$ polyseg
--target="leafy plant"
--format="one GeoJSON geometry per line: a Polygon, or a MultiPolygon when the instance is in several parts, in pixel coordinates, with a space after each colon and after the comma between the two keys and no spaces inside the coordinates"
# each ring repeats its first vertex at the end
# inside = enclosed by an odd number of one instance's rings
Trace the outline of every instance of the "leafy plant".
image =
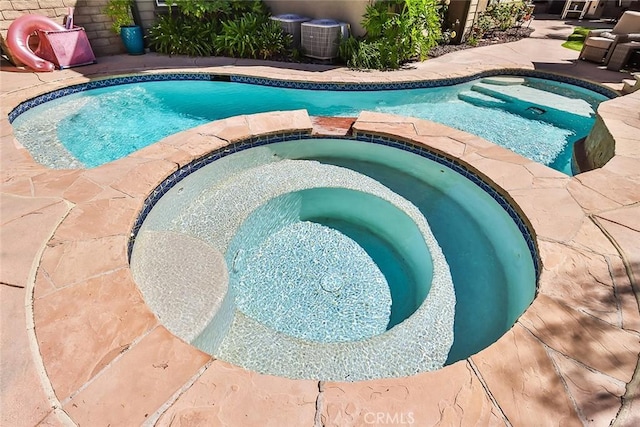
{"type": "Polygon", "coordinates": [[[389,28],[389,22],[393,16],[397,16],[399,11],[399,7],[403,4],[403,0],[387,0],[381,1],[373,2],[367,6],[361,23],[366,32],[366,38],[369,40],[376,40],[385,35],[385,31],[389,28]]]}
{"type": "Polygon", "coordinates": [[[236,16],[240,16],[245,13],[267,14],[268,10],[264,3],[260,0],[174,0],[175,5],[183,15],[201,19],[216,19],[220,20],[231,19],[236,16]]]}
{"type": "Polygon", "coordinates": [[[193,56],[210,56],[214,51],[214,45],[213,40],[217,32],[217,27],[215,22],[211,21],[205,21],[192,17],[178,15],[177,17],[170,13],[160,17],[154,26],[149,29],[148,40],[151,48],[160,53],[173,55],[178,54],[193,56]]]}
{"type": "Polygon", "coordinates": [[[255,36],[261,23],[256,15],[252,14],[246,14],[236,20],[230,20],[222,23],[222,32],[215,38],[215,45],[216,53],[234,57],[238,57],[251,58],[255,57],[259,49],[259,46],[255,36]]]}
{"type": "Polygon", "coordinates": [[[103,10],[106,15],[111,18],[112,22],[111,28],[114,33],[119,34],[121,27],[135,25],[131,11],[131,7],[133,6],[133,0],[109,0],[103,10]]]}
{"type": "Polygon", "coordinates": [[[490,3],[485,10],[479,14],[477,19],[472,29],[472,34],[476,39],[480,39],[486,34],[497,29],[504,31],[512,27],[523,19],[526,15],[531,13],[531,6],[528,5],[521,1],[506,3],[490,3]]]}
{"type": "Polygon", "coordinates": [[[405,0],[411,27],[411,35],[415,52],[421,59],[426,58],[429,50],[437,45],[442,39],[442,23],[443,19],[442,12],[442,3],[438,0],[405,0]]]}
{"type": "Polygon", "coordinates": [[[360,43],[359,47],[355,52],[348,64],[349,66],[354,68],[375,69],[381,69],[385,68],[381,59],[381,51],[379,42],[369,42],[365,41],[360,43]]]}
{"type": "Polygon", "coordinates": [[[442,32],[443,8],[439,0],[383,0],[368,5],[364,14],[362,24],[366,32],[364,39],[360,41],[358,46],[354,41],[343,42],[341,57],[349,66],[360,68],[368,68],[372,64],[378,64],[373,68],[388,69],[397,69],[404,63],[412,59],[425,59],[430,49],[443,40],[442,32]],[[378,53],[373,53],[376,48],[378,53]]]}
{"type": "Polygon", "coordinates": [[[246,1],[214,0],[175,0],[176,9],[170,8],[168,14],[160,17],[149,31],[149,42],[151,47],[160,53],[196,56],[205,56],[220,54],[235,57],[267,59],[287,54],[292,44],[292,36],[283,32],[279,24],[269,18],[267,8],[261,0],[246,1]]]}
{"type": "Polygon", "coordinates": [[[260,58],[265,59],[272,58],[286,53],[293,46],[293,37],[291,34],[285,33],[279,23],[269,19],[261,27],[257,35],[259,47],[258,53],[260,58]]]}
{"type": "Polygon", "coordinates": [[[223,22],[221,33],[216,36],[214,44],[216,53],[232,57],[249,58],[260,58],[265,59],[285,53],[292,44],[292,36],[283,32],[279,24],[271,20],[265,15],[253,13],[245,13],[240,18],[223,22]]]}
{"type": "Polygon", "coordinates": [[[354,36],[348,36],[350,37],[341,39],[338,48],[338,56],[341,61],[346,64],[350,65],[349,63],[352,59],[357,53],[360,46],[360,42],[354,36]]]}
{"type": "Polygon", "coordinates": [[[479,40],[489,31],[494,28],[494,23],[493,19],[489,16],[481,13],[478,17],[472,29],[472,35],[475,40],[477,45],[478,38],[479,40]]]}

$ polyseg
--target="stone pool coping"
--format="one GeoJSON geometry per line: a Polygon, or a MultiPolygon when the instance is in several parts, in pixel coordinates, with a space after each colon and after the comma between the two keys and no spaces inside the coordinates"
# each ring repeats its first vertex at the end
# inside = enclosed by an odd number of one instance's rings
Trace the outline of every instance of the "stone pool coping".
{"type": "MultiPolygon", "coordinates": [[[[33,289],[33,305],[27,300],[27,318],[33,308],[33,339],[58,422],[122,425],[142,424],[183,425],[197,421],[209,424],[275,425],[370,425],[381,416],[397,421],[412,421],[417,425],[437,423],[525,425],[535,418],[540,425],[607,424],[612,420],[629,424],[638,414],[636,367],[640,350],[640,316],[637,303],[640,248],[640,142],[638,138],[640,93],[604,102],[597,112],[615,143],[615,156],[604,167],[571,178],[472,135],[423,120],[366,112],[358,117],[353,130],[407,139],[460,159],[502,190],[528,219],[536,236],[543,268],[536,300],[509,331],[490,347],[473,356],[441,370],[403,378],[347,383],[290,380],[252,373],[211,358],[171,335],[148,310],[130,274],[127,259],[127,244],[131,228],[148,193],[178,167],[231,142],[266,133],[313,132],[313,123],[304,111],[269,113],[221,120],[167,138],[125,158],[91,170],[51,170],[36,164],[14,139],[4,113],[2,120],[2,239],[30,249],[32,256],[9,259],[30,273],[15,280],[27,282],[27,297],[33,289]]],[[[15,92],[2,100],[4,109],[51,87],[46,84],[38,88],[15,92]]],[[[54,84],[64,86],[71,82],[66,80],[54,84]]]]}

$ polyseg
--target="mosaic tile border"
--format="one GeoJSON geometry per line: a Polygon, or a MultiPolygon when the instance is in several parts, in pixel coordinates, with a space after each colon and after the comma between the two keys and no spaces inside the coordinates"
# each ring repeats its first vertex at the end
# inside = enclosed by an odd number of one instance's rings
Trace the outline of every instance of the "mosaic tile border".
{"type": "MultiPolygon", "coordinates": [[[[483,190],[497,202],[514,221],[526,242],[531,255],[537,280],[540,274],[540,261],[533,234],[524,220],[507,199],[488,183],[457,159],[433,152],[426,147],[391,137],[368,133],[359,133],[353,137],[330,137],[334,139],[341,139],[352,140],[383,145],[413,153],[438,163],[467,178],[483,190]]],[[[326,136],[314,135],[304,132],[294,132],[254,137],[234,143],[212,152],[184,166],[170,175],[147,197],[131,231],[128,246],[128,256],[130,260],[136,235],[144,221],[153,207],[161,197],[188,175],[217,160],[228,155],[251,148],[274,143],[296,140],[319,139],[326,139],[326,136]]]]}
{"type": "Polygon", "coordinates": [[[614,98],[620,96],[615,90],[595,83],[563,75],[535,70],[515,68],[506,68],[486,71],[466,76],[444,79],[411,81],[403,82],[368,83],[341,83],[329,82],[323,83],[307,81],[298,81],[280,80],[269,78],[235,75],[230,75],[230,81],[240,83],[279,87],[284,88],[315,90],[360,91],[398,90],[430,88],[455,85],[481,78],[499,76],[511,76],[541,78],[574,85],[596,92],[609,98],[614,98]]]}
{"type": "Polygon", "coordinates": [[[570,84],[594,91],[609,98],[619,97],[618,93],[610,88],[572,77],[540,71],[514,68],[493,70],[482,72],[467,76],[445,79],[382,83],[337,83],[333,82],[321,83],[317,82],[280,80],[269,78],[235,75],[225,75],[205,73],[159,73],[132,75],[108,78],[75,85],[37,96],[21,103],[9,113],[8,119],[11,124],[21,114],[32,108],[49,101],[68,95],[93,89],[132,83],[159,81],[199,80],[204,81],[223,81],[286,88],[312,90],[353,91],[369,91],[419,89],[449,86],[462,83],[481,78],[503,75],[540,78],[570,84]]]}

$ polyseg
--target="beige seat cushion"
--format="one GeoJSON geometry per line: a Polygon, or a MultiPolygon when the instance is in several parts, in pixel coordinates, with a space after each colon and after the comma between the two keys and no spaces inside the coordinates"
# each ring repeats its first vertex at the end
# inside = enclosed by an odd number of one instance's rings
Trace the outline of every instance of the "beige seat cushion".
{"type": "Polygon", "coordinates": [[[585,40],[585,45],[587,46],[604,49],[608,49],[611,44],[613,43],[613,39],[602,37],[590,37],[585,40]]]}
{"type": "Polygon", "coordinates": [[[625,11],[613,29],[612,32],[616,34],[623,34],[640,33],[640,11],[625,11]]]}

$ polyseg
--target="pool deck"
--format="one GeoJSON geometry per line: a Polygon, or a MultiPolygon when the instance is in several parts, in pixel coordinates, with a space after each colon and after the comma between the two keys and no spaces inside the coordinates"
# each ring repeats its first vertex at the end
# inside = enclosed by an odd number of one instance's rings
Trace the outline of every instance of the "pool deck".
{"type": "Polygon", "coordinates": [[[330,82],[408,81],[464,76],[495,69],[516,68],[550,71],[589,80],[620,90],[625,75],[577,59],[578,53],[559,46],[572,29],[563,21],[535,20],[533,38],[449,54],[397,72],[358,72],[336,67],[270,63],[219,58],[199,59],[153,55],[101,57],[95,65],[39,74],[3,66],[0,76],[1,93],[0,140],[0,248],[1,256],[0,413],[2,426],[64,425],[113,426],[151,425],[324,426],[400,425],[613,426],[640,426],[640,92],[603,103],[597,111],[616,141],[615,156],[603,167],[571,178],[472,135],[431,122],[364,111],[354,124],[354,131],[388,135],[412,141],[461,160],[502,191],[528,219],[536,237],[542,264],[537,298],[508,333],[484,351],[438,371],[401,378],[349,383],[292,380],[249,372],[210,357],[171,335],[148,309],[132,279],[127,260],[127,244],[131,228],[147,195],[170,173],[200,156],[245,137],[287,131],[322,132],[305,111],[278,112],[225,119],[174,135],[118,161],[91,170],[52,170],[36,163],[14,138],[6,114],[21,101],[51,90],[113,74],[170,71],[196,71],[330,82]]]}

